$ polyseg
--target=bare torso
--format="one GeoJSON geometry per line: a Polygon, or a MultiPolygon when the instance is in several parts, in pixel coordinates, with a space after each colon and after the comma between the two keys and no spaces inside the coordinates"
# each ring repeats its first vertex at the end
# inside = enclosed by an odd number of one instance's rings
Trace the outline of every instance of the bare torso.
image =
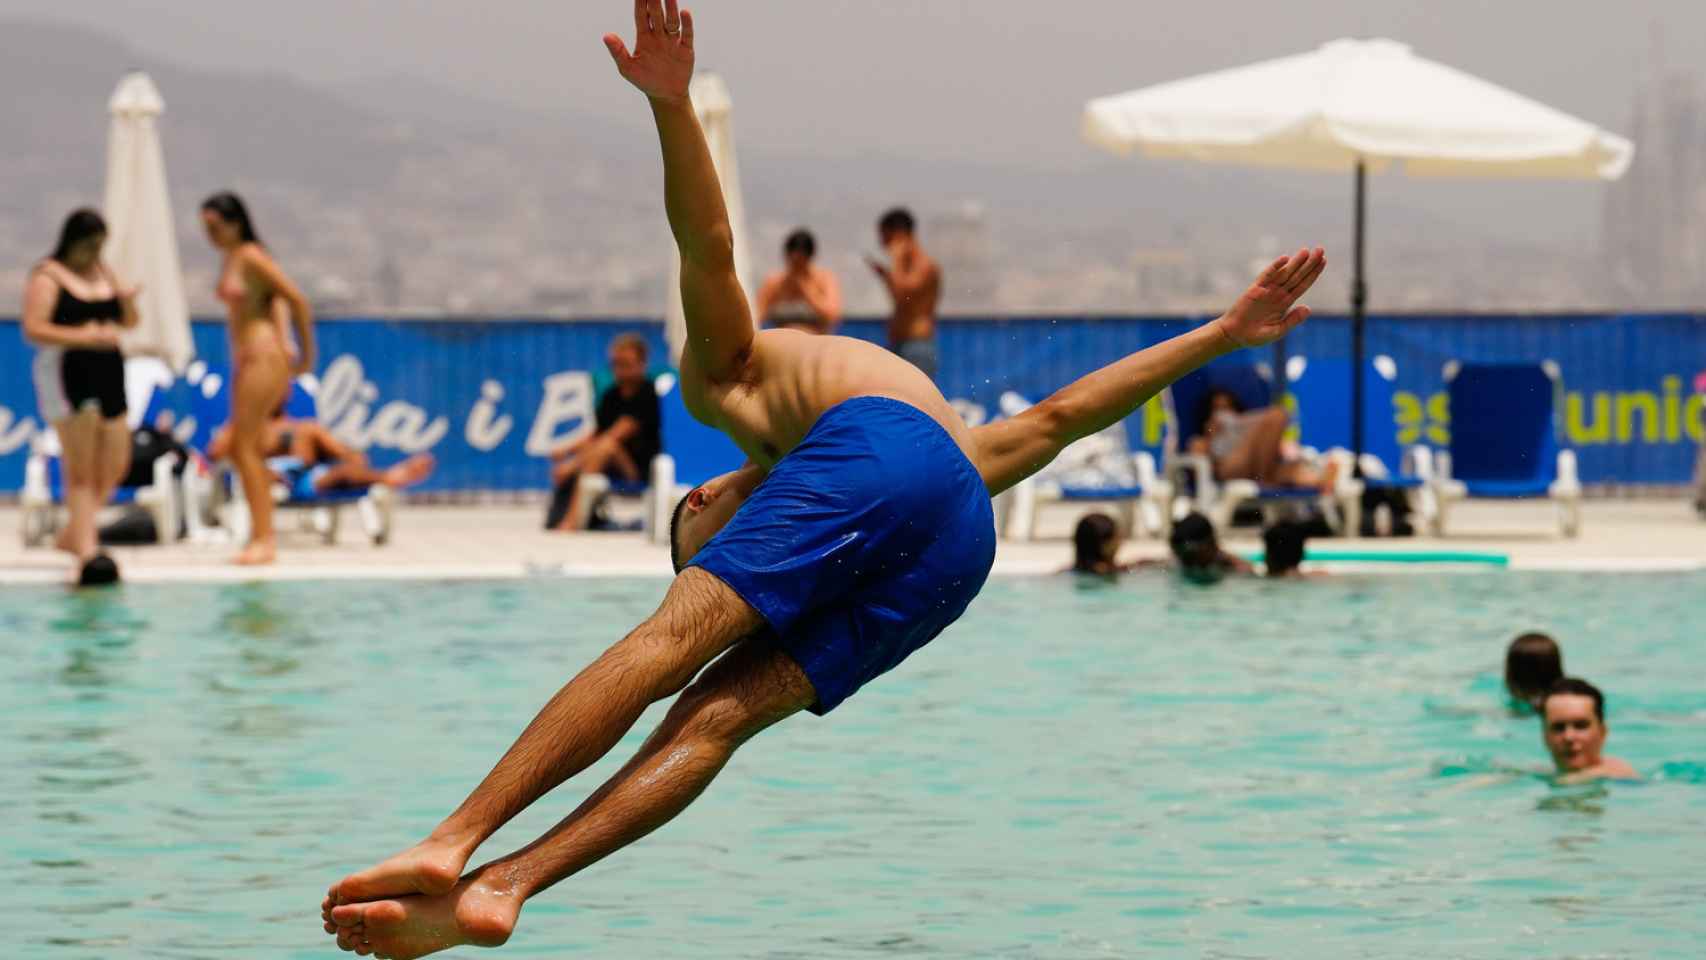
{"type": "Polygon", "coordinates": [[[228,306],[228,330],[235,360],[240,364],[260,353],[276,353],[283,358],[285,346],[273,309],[274,292],[257,278],[249,276],[238,253],[234,252],[226,257],[216,289],[217,296],[228,306]]]}
{"type": "MultiPolygon", "coordinates": [[[[758,317],[760,325],[766,328],[800,328],[817,333],[830,333],[832,324],[812,304],[801,288],[801,278],[785,269],[774,274],[766,280],[759,299],[763,307],[763,315],[758,317]]],[[[820,289],[827,289],[835,283],[834,276],[822,267],[813,264],[808,267],[809,275],[808,282],[817,284],[820,289]]]]}
{"type": "Polygon", "coordinates": [[[902,255],[894,266],[897,273],[918,271],[922,272],[922,283],[913,291],[896,294],[893,312],[887,328],[890,345],[896,345],[913,340],[926,340],[934,337],[937,311],[941,290],[941,272],[939,266],[921,249],[915,247],[902,255]]]}
{"type": "Polygon", "coordinates": [[[754,462],[768,469],[800,443],[823,412],[843,401],[862,396],[887,397],[913,405],[941,425],[973,463],[976,459],[971,432],[930,379],[909,363],[875,345],[848,337],[820,336],[792,330],[767,330],[757,333],[742,377],[725,382],[707,383],[691,351],[682,360],[683,398],[692,414],[726,432],[754,462]]]}

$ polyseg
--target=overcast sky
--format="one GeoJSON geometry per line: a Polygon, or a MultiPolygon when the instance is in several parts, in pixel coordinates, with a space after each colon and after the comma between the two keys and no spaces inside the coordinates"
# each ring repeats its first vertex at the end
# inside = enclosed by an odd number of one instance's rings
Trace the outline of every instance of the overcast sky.
{"type": "MultiPolygon", "coordinates": [[[[1122,164],[1155,162],[1109,157],[1078,137],[1081,106],[1090,97],[1307,50],[1336,37],[1390,37],[1410,44],[1416,51],[1626,135],[1634,89],[1656,61],[1699,75],[1706,60],[1706,2],[1695,0],[1284,0],[1178,3],[1122,0],[699,0],[700,64],[725,76],[736,101],[736,138],[744,149],[850,158],[873,152],[931,161],[966,160],[1042,174],[1095,170],[1112,186],[1122,164]]],[[[632,5],[624,0],[3,0],[4,15],[80,23],[116,36],[146,55],[193,67],[281,72],[327,88],[367,79],[418,78],[466,94],[541,111],[569,111],[633,125],[636,150],[650,139],[640,98],[616,76],[599,39],[607,30],[632,35],[632,5]]],[[[1397,208],[1417,211],[1490,237],[1586,256],[1598,252],[1604,187],[1582,183],[1434,180],[1384,177],[1371,194],[1371,223],[1397,208]]],[[[1239,170],[1214,173],[1334,208],[1345,203],[1343,182],[1312,174],[1239,170]]],[[[952,203],[958,182],[919,183],[918,206],[952,203]]],[[[128,65],[68,64],[66,68],[116,71],[128,65]]],[[[1032,201],[1047,202],[1045,178],[1032,201]]]]}
{"type": "MultiPolygon", "coordinates": [[[[1078,109],[1087,97],[1308,49],[1336,36],[1387,36],[1407,42],[1420,52],[1615,130],[1625,129],[1634,79],[1661,36],[1667,62],[1691,66],[1706,58],[1706,4],[1695,0],[1315,0],[1174,3],[1116,0],[703,0],[697,4],[702,64],[725,75],[736,97],[739,136],[772,146],[820,144],[1058,168],[1103,161],[1077,139],[1078,109]]],[[[189,65],[286,72],[311,82],[334,84],[388,73],[425,77],[465,92],[542,110],[557,106],[633,120],[640,105],[614,75],[599,40],[608,29],[633,33],[627,0],[302,0],[5,0],[8,14],[85,23],[117,34],[147,53],[189,65]]]]}

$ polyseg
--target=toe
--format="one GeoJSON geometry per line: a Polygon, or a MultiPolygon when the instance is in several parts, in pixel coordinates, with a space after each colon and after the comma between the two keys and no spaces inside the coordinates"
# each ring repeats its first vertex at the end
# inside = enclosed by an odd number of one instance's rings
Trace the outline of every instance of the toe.
{"type": "Polygon", "coordinates": [[[366,927],[370,929],[376,926],[382,927],[402,922],[407,915],[407,911],[403,903],[393,900],[387,900],[369,904],[363,918],[366,927]]]}
{"type": "Polygon", "coordinates": [[[367,904],[347,904],[333,907],[331,911],[331,921],[341,927],[352,927],[362,922],[365,916],[367,904]]]}

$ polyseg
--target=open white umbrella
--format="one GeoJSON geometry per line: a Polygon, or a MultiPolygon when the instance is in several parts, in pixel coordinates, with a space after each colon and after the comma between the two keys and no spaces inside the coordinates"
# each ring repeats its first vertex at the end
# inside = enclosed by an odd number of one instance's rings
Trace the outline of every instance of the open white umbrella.
{"type": "Polygon", "coordinates": [[[1598,179],[1617,179],[1627,170],[1635,149],[1629,141],[1542,104],[1452,68],[1416,56],[1407,45],[1389,40],[1341,40],[1327,43],[1314,52],[1272,60],[1091,100],[1083,112],[1083,136],[1090,142],[1124,155],[1136,150],[1150,156],[1327,171],[1355,171],[1354,269],[1352,288],[1353,350],[1352,434],[1359,458],[1362,444],[1363,329],[1367,295],[1363,272],[1365,175],[1398,165],[1410,175],[1598,179]]]}
{"type": "MultiPolygon", "coordinates": [[[[746,239],[747,234],[732,126],[732,101],[725,83],[716,74],[702,74],[692,78],[689,93],[704,131],[721,186],[733,236],[735,270],[744,290],[751,291],[750,265],[746,239]]],[[[672,362],[678,364],[686,336],[685,320],[680,294],[680,261],[672,246],[670,282],[666,311],[666,337],[672,362]]]]}
{"type": "Polygon", "coordinates": [[[109,102],[110,121],[104,213],[109,229],[105,257],[125,283],[140,285],[139,326],[123,338],[133,412],[140,416],[149,388],[184,368],[194,353],[164,161],[156,123],[165,106],[157,89],[146,73],[131,73],[122,79],[109,102]]]}

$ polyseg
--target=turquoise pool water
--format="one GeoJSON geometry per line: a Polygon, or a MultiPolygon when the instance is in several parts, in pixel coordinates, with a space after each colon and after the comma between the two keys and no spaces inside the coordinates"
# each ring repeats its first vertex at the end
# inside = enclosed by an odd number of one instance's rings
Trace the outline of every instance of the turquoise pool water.
{"type": "MultiPolygon", "coordinates": [[[[682,820],[531,903],[509,947],[445,956],[760,957],[1699,957],[1706,934],[1706,670],[1706,577],[1486,574],[1185,586],[1157,576],[1104,585],[1052,579],[994,581],[959,626],[826,720],[800,716],[753,741],[682,820]],[[1537,722],[1508,717],[1498,699],[1497,667],[1507,637],[1532,625],[1557,631],[1569,666],[1609,691],[1612,748],[1650,776],[1646,783],[1561,788],[1519,770],[1543,766],[1537,722]]],[[[341,956],[318,928],[317,901],[328,882],[416,839],[464,795],[556,687],[657,602],[662,581],[540,581],[512,583],[135,587],[87,597],[49,589],[0,589],[3,856],[12,878],[0,900],[6,958],[319,958],[341,956]]],[[[621,759],[614,755],[493,838],[493,850],[517,847],[557,819],[621,759]]]]}

